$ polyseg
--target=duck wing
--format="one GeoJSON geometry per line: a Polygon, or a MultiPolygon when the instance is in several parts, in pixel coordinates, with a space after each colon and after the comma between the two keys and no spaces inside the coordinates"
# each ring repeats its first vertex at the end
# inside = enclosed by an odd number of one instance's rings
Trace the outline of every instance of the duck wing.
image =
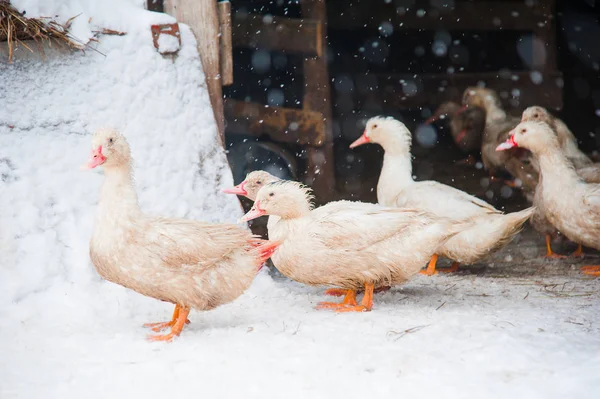
{"type": "Polygon", "coordinates": [[[356,203],[345,201],[338,201],[316,209],[311,214],[311,222],[307,227],[307,232],[311,237],[320,241],[325,247],[337,251],[353,251],[362,250],[403,232],[415,225],[425,225],[433,220],[431,215],[419,210],[403,208],[385,208],[374,204],[356,203]]]}
{"type": "Polygon", "coordinates": [[[486,202],[476,197],[450,186],[434,181],[423,181],[414,183],[406,189],[399,193],[396,199],[397,206],[413,207],[419,209],[430,212],[436,215],[447,217],[453,219],[464,219],[484,214],[499,214],[503,213],[486,202]]]}
{"type": "Polygon", "coordinates": [[[194,265],[199,264],[210,265],[230,256],[233,252],[248,246],[253,237],[250,232],[238,226],[230,224],[214,224],[205,222],[181,219],[156,218],[149,221],[144,231],[145,241],[144,245],[148,251],[161,258],[163,263],[171,267],[179,267],[183,265],[194,265]]]}

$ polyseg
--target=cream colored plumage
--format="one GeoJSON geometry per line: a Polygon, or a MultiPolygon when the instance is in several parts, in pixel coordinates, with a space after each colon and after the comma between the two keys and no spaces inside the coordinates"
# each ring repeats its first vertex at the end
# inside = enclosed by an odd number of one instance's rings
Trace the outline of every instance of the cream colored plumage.
{"type": "MultiPolygon", "coordinates": [[[[239,184],[231,188],[223,190],[224,193],[246,196],[249,200],[255,201],[257,193],[263,186],[281,180],[277,177],[265,171],[259,170],[257,171],[253,171],[247,174],[246,178],[239,184]]],[[[268,216],[267,227],[267,233],[279,219],[279,217],[275,215],[268,216]]]]}
{"type": "Polygon", "coordinates": [[[577,174],[572,164],[561,149],[559,141],[556,135],[548,124],[539,122],[529,121],[520,123],[512,132],[508,141],[497,148],[501,150],[514,147],[521,147],[529,149],[537,157],[540,167],[540,181],[536,198],[538,203],[542,203],[542,208],[548,221],[557,229],[574,242],[600,250],[600,184],[590,184],[583,181],[577,174]]]}
{"type": "MultiPolygon", "coordinates": [[[[372,298],[373,288],[403,283],[416,273],[444,241],[466,227],[425,212],[409,209],[386,208],[373,204],[343,201],[332,202],[312,210],[310,190],[296,182],[282,181],[263,186],[258,193],[254,206],[247,214],[247,220],[266,214],[281,217],[269,233],[271,239],[281,243],[272,258],[279,271],[288,277],[304,284],[342,287],[354,293],[361,287],[365,286],[365,298],[372,298]]],[[[337,310],[370,310],[369,301],[364,299],[362,307],[347,303],[337,310]]]]}
{"type": "Polygon", "coordinates": [[[180,219],[170,219],[146,215],[141,212],[133,183],[129,145],[121,134],[111,129],[101,129],[93,135],[93,150],[88,167],[104,166],[105,180],[100,193],[96,221],[90,244],[90,257],[99,274],[107,280],[131,289],[144,295],[175,304],[176,308],[172,322],[152,324],[155,331],[172,326],[171,334],[149,338],[167,340],[180,333],[190,309],[208,310],[236,299],[250,285],[263,262],[273,248],[273,244],[256,238],[247,230],[235,225],[210,223],[180,219]]]}
{"type": "MultiPolygon", "coordinates": [[[[506,244],[521,228],[523,224],[532,214],[533,208],[505,215],[484,201],[452,187],[433,181],[415,182],[412,177],[412,170],[410,149],[411,145],[411,135],[405,125],[392,118],[375,117],[368,121],[363,136],[355,142],[360,145],[368,142],[380,144],[385,150],[383,165],[377,188],[378,203],[385,206],[408,207],[430,212],[441,217],[449,218],[455,221],[471,221],[474,225],[448,240],[439,250],[438,254],[449,258],[457,262],[469,264],[477,261],[506,244]]],[[[435,272],[435,257],[428,273],[435,272]]]]}
{"type": "MultiPolygon", "coordinates": [[[[524,110],[521,120],[522,122],[533,121],[547,124],[557,136],[560,148],[567,159],[574,166],[579,177],[588,183],[600,183],[600,166],[591,163],[593,162],[578,148],[577,142],[575,137],[565,124],[559,119],[551,115],[545,108],[538,106],[532,106],[524,110]]],[[[558,255],[552,251],[551,242],[553,237],[557,235],[558,231],[545,216],[546,212],[541,196],[541,191],[538,186],[535,193],[533,203],[536,209],[530,221],[535,230],[544,235],[545,235],[547,252],[545,256],[553,258],[563,258],[564,256],[558,255]]],[[[538,173],[540,172],[538,157],[534,157],[531,163],[538,173]]],[[[583,256],[581,245],[574,253],[573,256],[583,256]]]]}
{"type": "Polygon", "coordinates": [[[591,159],[580,150],[577,143],[577,140],[574,135],[562,120],[550,114],[545,108],[538,106],[532,106],[524,110],[521,120],[522,122],[529,121],[535,121],[547,123],[552,128],[553,132],[557,135],[561,149],[569,161],[572,162],[576,169],[583,168],[592,165],[591,159]]]}

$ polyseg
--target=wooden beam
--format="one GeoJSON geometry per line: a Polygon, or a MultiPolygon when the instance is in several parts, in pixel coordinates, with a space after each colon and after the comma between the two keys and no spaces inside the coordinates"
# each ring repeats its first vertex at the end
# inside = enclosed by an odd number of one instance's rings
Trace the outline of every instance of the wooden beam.
{"type": "Polygon", "coordinates": [[[282,17],[267,17],[263,15],[235,13],[233,20],[233,45],[239,47],[259,48],[263,49],[299,53],[310,56],[321,56],[323,52],[322,22],[310,19],[294,19],[282,17]]]}
{"type": "MultiPolygon", "coordinates": [[[[371,88],[381,100],[384,108],[409,108],[430,107],[448,100],[460,100],[463,92],[466,87],[483,83],[501,94],[506,94],[503,98],[506,107],[521,109],[535,104],[558,110],[562,108],[562,74],[558,72],[541,76],[542,81],[537,84],[532,79],[532,74],[537,72],[521,71],[501,76],[497,73],[466,73],[450,75],[444,74],[405,75],[393,74],[388,75],[376,74],[375,86],[371,88]]],[[[364,79],[365,75],[354,75],[353,79],[364,79]]]]}
{"type": "Polygon", "coordinates": [[[300,0],[301,10],[304,17],[318,20],[322,25],[320,32],[320,37],[324,47],[320,56],[305,58],[303,66],[305,89],[303,99],[303,110],[308,111],[320,111],[324,125],[324,142],[321,148],[307,148],[307,160],[306,181],[313,189],[317,202],[324,203],[329,201],[335,196],[336,190],[335,161],[333,149],[332,108],[330,85],[330,79],[328,70],[326,48],[325,49],[327,26],[326,0],[300,0]]]}
{"type": "Polygon", "coordinates": [[[230,99],[226,99],[224,107],[228,133],[239,134],[246,134],[258,137],[266,134],[276,141],[301,145],[320,146],[325,143],[325,134],[323,116],[320,112],[309,111],[298,109],[266,106],[262,104],[252,103],[230,99]]]}
{"type": "Polygon", "coordinates": [[[164,4],[165,12],[175,17],[178,21],[189,25],[196,36],[198,49],[207,83],[210,99],[218,129],[220,143],[224,146],[224,122],[222,89],[220,75],[219,50],[219,25],[217,9],[217,2],[213,0],[164,0],[164,4]]]}
{"type": "Polygon", "coordinates": [[[233,84],[233,65],[232,42],[231,4],[229,1],[223,1],[218,3],[218,12],[220,32],[219,40],[220,58],[220,64],[221,82],[223,86],[227,86],[233,84]]]}
{"type": "MultiPolygon", "coordinates": [[[[537,24],[547,19],[545,13],[545,4],[538,4],[529,6],[523,1],[507,1],[494,0],[490,1],[455,1],[452,6],[442,8],[428,7],[397,7],[397,3],[383,4],[376,5],[366,1],[348,3],[344,2],[343,12],[331,13],[328,23],[331,28],[343,30],[359,29],[364,27],[377,29],[382,22],[390,22],[395,29],[409,29],[422,30],[439,29],[464,31],[473,30],[518,30],[531,31],[537,24]],[[373,18],[375,14],[388,17],[387,19],[373,18]]],[[[340,1],[330,1],[330,8],[334,8],[340,1]]]]}

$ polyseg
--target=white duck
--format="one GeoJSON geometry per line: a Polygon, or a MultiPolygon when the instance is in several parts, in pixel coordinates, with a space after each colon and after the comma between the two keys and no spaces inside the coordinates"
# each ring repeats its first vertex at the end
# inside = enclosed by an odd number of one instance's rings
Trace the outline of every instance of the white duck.
{"type": "Polygon", "coordinates": [[[521,120],[522,122],[529,121],[535,121],[547,123],[557,135],[560,146],[568,160],[572,162],[576,169],[583,168],[592,165],[592,160],[579,149],[577,142],[577,140],[574,135],[562,120],[550,114],[545,108],[538,106],[532,106],[524,110],[521,120]]]}
{"type": "MultiPolygon", "coordinates": [[[[266,185],[275,182],[282,180],[265,171],[253,171],[248,173],[244,181],[233,187],[222,190],[225,193],[239,195],[243,196],[255,202],[255,200],[259,190],[266,185]]],[[[270,238],[271,236],[271,232],[276,223],[281,219],[276,215],[269,215],[267,223],[267,230],[270,238]]],[[[343,296],[347,293],[345,289],[331,288],[324,291],[325,295],[338,296],[343,296]]],[[[379,292],[388,290],[391,287],[381,287],[375,290],[375,292],[379,292]]]]}
{"type": "Polygon", "coordinates": [[[175,310],[171,321],[163,323],[152,323],[145,325],[156,331],[171,327],[170,334],[149,336],[150,340],[170,340],[181,333],[191,309],[208,310],[232,301],[242,294],[251,283],[259,269],[275,248],[276,244],[256,238],[247,230],[235,225],[210,223],[181,219],[170,219],[145,215],[139,208],[137,195],[133,183],[130,150],[126,139],[114,129],[101,129],[94,133],[92,141],[92,154],[86,168],[104,167],[105,180],[100,193],[96,222],[90,244],[90,257],[97,271],[105,279],[133,290],[144,295],[175,304],[175,310]]]}
{"type": "MultiPolygon", "coordinates": [[[[562,150],[558,138],[549,125],[545,123],[530,121],[520,123],[512,132],[506,142],[499,145],[497,151],[505,150],[516,147],[521,147],[530,150],[538,160],[541,169],[538,187],[537,202],[542,201],[546,219],[557,229],[572,241],[595,249],[600,250],[600,184],[590,184],[583,181],[577,174],[575,169],[562,150]]],[[[582,269],[588,274],[600,275],[600,266],[587,266],[582,269]]]]}
{"type": "MultiPolygon", "coordinates": [[[[258,192],[264,185],[281,180],[277,177],[265,171],[253,171],[248,173],[244,181],[231,188],[224,189],[223,192],[229,194],[233,194],[243,196],[253,201],[255,201],[258,192]]],[[[267,225],[267,231],[269,231],[280,218],[274,215],[268,218],[267,225]]]]}
{"type": "Polygon", "coordinates": [[[455,261],[450,269],[441,271],[456,271],[459,263],[472,264],[509,242],[520,230],[523,224],[533,214],[533,208],[509,214],[504,214],[487,203],[458,189],[433,181],[414,182],[412,175],[411,152],[410,154],[412,135],[404,124],[392,118],[374,117],[368,121],[363,135],[352,144],[350,148],[369,143],[379,143],[385,150],[384,160],[377,188],[377,196],[379,204],[386,206],[408,207],[430,212],[441,217],[449,218],[455,221],[473,221],[473,226],[448,240],[432,258],[427,269],[424,273],[430,275],[436,273],[436,265],[439,254],[455,261]]]}
{"type": "MultiPolygon", "coordinates": [[[[600,183],[600,165],[592,163],[591,159],[584,154],[578,147],[576,138],[573,134],[563,122],[549,113],[545,108],[538,106],[532,106],[523,111],[521,122],[534,121],[548,124],[552,128],[553,132],[557,135],[560,147],[566,157],[574,166],[579,177],[588,183],[600,183]]],[[[547,253],[546,251],[546,257],[553,258],[567,258],[565,256],[554,253],[551,245],[553,237],[558,235],[558,230],[546,219],[544,205],[542,200],[540,191],[536,189],[533,202],[536,209],[530,221],[534,229],[545,236],[547,253]]],[[[571,256],[579,257],[584,256],[582,246],[580,243],[578,248],[571,256]]],[[[538,160],[534,157],[531,163],[538,173],[540,169],[538,160]]]]}
{"type": "Polygon", "coordinates": [[[340,287],[346,290],[346,295],[342,304],[323,302],[317,308],[332,308],[340,312],[357,311],[370,311],[373,305],[373,288],[403,283],[416,273],[444,241],[466,227],[466,224],[457,224],[447,219],[437,217],[426,212],[409,209],[387,208],[374,204],[344,201],[332,202],[316,209],[312,209],[310,190],[297,182],[282,181],[267,185],[260,189],[253,207],[241,220],[249,220],[265,215],[276,215],[281,218],[270,232],[271,238],[281,244],[272,256],[275,265],[282,274],[296,281],[311,285],[326,285],[340,287]],[[366,291],[360,306],[356,302],[356,291],[363,287],[366,291]]]}

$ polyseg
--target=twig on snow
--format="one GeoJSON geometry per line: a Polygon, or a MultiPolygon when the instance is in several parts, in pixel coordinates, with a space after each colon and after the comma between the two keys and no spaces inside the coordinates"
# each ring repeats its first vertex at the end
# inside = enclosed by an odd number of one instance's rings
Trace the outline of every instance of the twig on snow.
{"type": "Polygon", "coordinates": [[[401,331],[399,331],[391,330],[387,332],[387,336],[395,336],[394,341],[396,341],[406,335],[412,333],[416,332],[426,327],[431,326],[429,325],[420,325],[422,326],[417,326],[401,331]]]}

